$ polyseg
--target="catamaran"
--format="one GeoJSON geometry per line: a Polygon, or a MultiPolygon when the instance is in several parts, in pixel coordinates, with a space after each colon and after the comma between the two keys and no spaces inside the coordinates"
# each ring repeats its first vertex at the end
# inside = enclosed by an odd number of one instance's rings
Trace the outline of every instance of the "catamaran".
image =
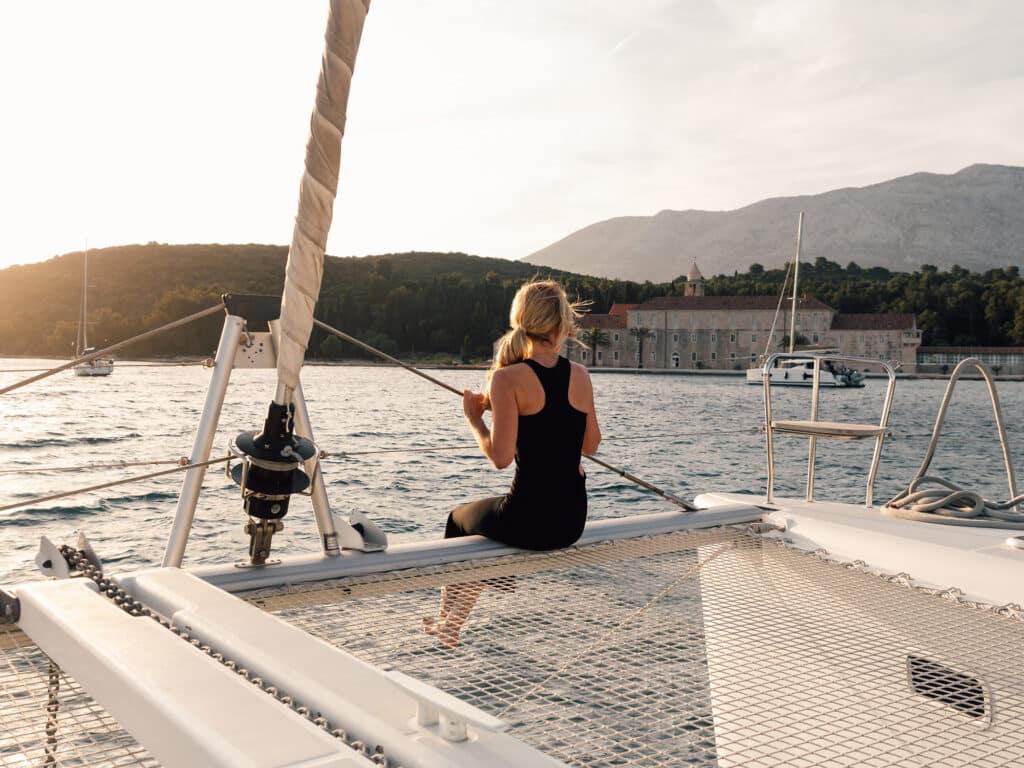
{"type": "MultiPolygon", "coordinates": [[[[673,505],[666,512],[590,522],[577,544],[554,552],[525,552],[477,537],[392,544],[366,514],[341,515],[331,508],[300,380],[335,191],[348,88],[368,6],[364,0],[333,0],[283,299],[234,296],[186,320],[223,312],[224,322],[207,396],[190,455],[180,468],[184,478],[163,560],[152,568],[114,573],[84,535],[69,543],[42,542],[36,562],[46,577],[0,593],[0,766],[121,766],[305,768],[420,766],[1008,766],[1024,764],[1024,670],[1024,520],[996,389],[984,366],[966,360],[952,374],[922,466],[900,495],[884,504],[874,497],[897,379],[891,368],[879,418],[849,424],[819,420],[817,399],[828,355],[814,357],[809,418],[789,418],[772,399],[771,373],[763,373],[767,479],[765,493],[706,492],[689,503],[621,471],[673,505]],[[1009,485],[1008,500],[995,503],[928,474],[956,380],[975,365],[988,386],[1009,485]],[[188,566],[185,554],[207,467],[228,462],[248,521],[249,554],[202,567],[188,566]],[[211,458],[214,435],[232,375],[259,368],[276,369],[277,384],[263,425],[234,438],[230,458],[211,458]],[[872,447],[862,505],[821,500],[814,487],[817,441],[861,440],[872,447]],[[488,627],[449,650],[421,633],[419,617],[433,612],[439,589],[469,582],[486,587],[470,621],[488,627]],[[296,494],[307,490],[321,550],[313,555],[274,557],[273,545],[296,494]],[[809,442],[806,494],[797,500],[774,495],[777,441],[796,437],[809,442]]],[[[767,360],[764,371],[793,358],[781,353],[767,360]]]]}

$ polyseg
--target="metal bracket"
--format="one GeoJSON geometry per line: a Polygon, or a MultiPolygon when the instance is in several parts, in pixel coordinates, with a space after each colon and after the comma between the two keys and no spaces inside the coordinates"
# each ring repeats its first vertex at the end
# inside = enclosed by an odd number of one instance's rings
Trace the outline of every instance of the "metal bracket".
{"type": "Polygon", "coordinates": [[[83,532],[79,531],[76,543],[76,547],[94,567],[101,571],[103,570],[102,563],[98,556],[97,556],[90,543],[83,532]]]}
{"type": "Polygon", "coordinates": [[[388,679],[395,684],[416,702],[416,724],[424,728],[435,726],[439,735],[446,741],[453,742],[467,741],[468,736],[467,725],[486,731],[494,733],[506,731],[509,724],[445,692],[428,685],[397,670],[391,670],[385,673],[388,679]]]}
{"type": "Polygon", "coordinates": [[[41,536],[40,545],[35,561],[41,572],[47,576],[62,579],[70,578],[70,569],[64,557],[57,546],[52,543],[46,536],[41,536]]]}
{"type": "Polygon", "coordinates": [[[332,511],[331,515],[337,534],[339,544],[345,549],[367,552],[387,550],[387,537],[383,530],[366,515],[358,510],[353,510],[347,519],[339,513],[332,511]]]}
{"type": "Polygon", "coordinates": [[[0,625],[5,625],[16,624],[20,617],[20,603],[17,597],[0,589],[0,625]]]}

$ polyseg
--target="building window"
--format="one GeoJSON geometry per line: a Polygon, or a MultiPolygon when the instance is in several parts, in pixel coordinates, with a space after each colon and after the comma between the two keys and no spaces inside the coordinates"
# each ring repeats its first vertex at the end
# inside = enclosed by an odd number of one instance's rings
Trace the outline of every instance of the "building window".
{"type": "Polygon", "coordinates": [[[696,352],[691,352],[690,358],[692,362],[696,362],[697,358],[697,356],[696,352]]]}
{"type": "Polygon", "coordinates": [[[756,343],[757,341],[757,335],[755,334],[751,334],[751,343],[756,343]]]}
{"type": "Polygon", "coordinates": [[[730,337],[729,339],[730,343],[736,343],[737,339],[737,335],[734,331],[730,333],[730,337]]]}
{"type": "Polygon", "coordinates": [[[657,335],[656,337],[656,332],[652,331],[651,330],[650,339],[650,340],[653,345],[656,341],[657,335]]]}
{"type": "Polygon", "coordinates": [[[717,360],[717,353],[715,352],[711,352],[711,361],[713,362],[717,360]]]}
{"type": "Polygon", "coordinates": [[[678,353],[674,352],[671,357],[672,367],[678,369],[680,361],[680,357],[678,353]]]}
{"type": "Polygon", "coordinates": [[[613,341],[615,342],[619,342],[620,340],[620,336],[618,333],[614,333],[616,334],[613,334],[613,341]]]}
{"type": "Polygon", "coordinates": [[[657,350],[651,349],[650,354],[650,358],[652,361],[656,360],[657,356],[656,351],[657,350]]]}
{"type": "Polygon", "coordinates": [[[678,343],[679,339],[679,335],[677,334],[673,334],[673,341],[674,343],[678,343]]]}
{"type": "Polygon", "coordinates": [[[713,343],[717,343],[717,335],[716,333],[712,333],[710,337],[710,342],[713,343]]]}
{"type": "Polygon", "coordinates": [[[812,335],[812,343],[818,344],[819,340],[819,335],[815,333],[815,334],[812,335]]]}
{"type": "Polygon", "coordinates": [[[588,358],[588,351],[584,349],[585,350],[581,350],[581,360],[585,362],[588,358]]]}
{"type": "Polygon", "coordinates": [[[603,358],[603,354],[600,350],[596,352],[596,358],[597,362],[601,362],[603,358]]]}
{"type": "Polygon", "coordinates": [[[757,357],[755,353],[751,353],[750,358],[751,362],[756,362],[756,357],[757,357]]]}
{"type": "Polygon", "coordinates": [[[617,351],[613,351],[613,361],[618,361],[619,359],[619,352],[617,351]]]}
{"type": "Polygon", "coordinates": [[[736,355],[733,351],[733,353],[730,353],[730,355],[729,359],[731,363],[735,363],[736,361],[736,355]]]}

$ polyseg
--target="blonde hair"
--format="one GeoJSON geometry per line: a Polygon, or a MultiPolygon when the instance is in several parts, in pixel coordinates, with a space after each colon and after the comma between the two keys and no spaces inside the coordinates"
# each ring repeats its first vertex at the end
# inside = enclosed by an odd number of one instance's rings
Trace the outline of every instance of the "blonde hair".
{"type": "Polygon", "coordinates": [[[488,390],[491,375],[498,369],[520,362],[531,356],[535,342],[544,341],[557,345],[563,340],[576,340],[578,329],[577,322],[581,315],[580,309],[589,302],[570,302],[561,284],[551,280],[528,282],[519,288],[513,299],[509,314],[511,329],[498,340],[491,368],[487,374],[488,390]]]}

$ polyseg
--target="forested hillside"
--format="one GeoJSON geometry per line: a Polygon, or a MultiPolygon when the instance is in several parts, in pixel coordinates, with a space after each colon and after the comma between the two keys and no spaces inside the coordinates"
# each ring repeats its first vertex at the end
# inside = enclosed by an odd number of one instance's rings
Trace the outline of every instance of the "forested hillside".
{"type": "MultiPolygon", "coordinates": [[[[684,279],[662,284],[626,282],[550,271],[530,264],[451,253],[406,253],[357,258],[327,257],[317,317],[386,351],[416,358],[437,354],[468,358],[489,358],[492,341],[506,329],[508,308],[515,290],[526,279],[551,275],[563,282],[572,296],[592,301],[593,312],[606,312],[614,302],[641,302],[656,296],[683,293],[684,279]]],[[[261,245],[167,245],[153,244],[91,250],[89,258],[89,340],[96,345],[113,343],[210,306],[225,292],[281,295],[286,247],[261,245]]],[[[955,267],[948,272],[925,266],[913,273],[895,273],[881,268],[863,269],[852,263],[845,268],[821,258],[800,267],[800,293],[814,295],[843,312],[905,312],[917,314],[926,344],[1024,345],[1024,283],[1018,266],[975,273],[955,267]]],[[[73,351],[81,292],[82,252],[0,271],[0,355],[70,356],[73,351]]],[[[222,320],[216,316],[125,351],[122,356],[210,355],[215,348],[222,320]]],[[[754,265],[745,273],[712,278],[707,285],[708,294],[778,295],[785,272],[754,265]]],[[[358,356],[359,352],[315,331],[308,355],[330,358],[358,356]]]]}
{"type": "MultiPolygon", "coordinates": [[[[357,258],[327,257],[317,318],[391,352],[414,355],[440,354],[489,357],[493,340],[506,328],[509,303],[518,285],[532,277],[554,275],[576,294],[594,298],[603,309],[615,301],[640,301],[659,293],[655,286],[569,275],[518,262],[452,253],[406,253],[357,258]]],[[[89,340],[96,345],[113,343],[213,305],[224,292],[281,295],[287,249],[279,245],[166,245],[153,243],[95,250],[89,253],[89,340]]],[[[16,266],[0,271],[0,355],[70,356],[73,351],[81,297],[83,252],[74,252],[37,264],[16,266]]],[[[210,355],[217,344],[222,318],[215,316],[126,350],[121,356],[210,355]]],[[[316,331],[309,348],[310,357],[359,356],[358,350],[347,349],[316,331]]]]}

